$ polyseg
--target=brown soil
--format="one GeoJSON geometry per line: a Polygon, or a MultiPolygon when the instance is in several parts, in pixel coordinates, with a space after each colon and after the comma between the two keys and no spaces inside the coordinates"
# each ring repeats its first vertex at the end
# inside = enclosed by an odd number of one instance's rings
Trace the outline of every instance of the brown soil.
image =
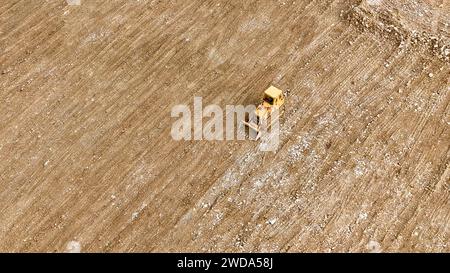
{"type": "Polygon", "coordinates": [[[450,251],[450,109],[448,45],[449,1],[416,1],[418,6],[406,7],[402,1],[291,0],[275,1],[126,1],[81,0],[81,6],[69,6],[64,0],[2,0],[0,7],[0,250],[9,252],[118,251],[254,251],[283,252],[450,251]],[[285,117],[281,127],[281,144],[276,153],[262,153],[255,141],[174,141],[169,134],[173,123],[169,110],[176,104],[192,104],[194,96],[203,96],[203,104],[255,104],[270,83],[288,92],[285,117]]]}

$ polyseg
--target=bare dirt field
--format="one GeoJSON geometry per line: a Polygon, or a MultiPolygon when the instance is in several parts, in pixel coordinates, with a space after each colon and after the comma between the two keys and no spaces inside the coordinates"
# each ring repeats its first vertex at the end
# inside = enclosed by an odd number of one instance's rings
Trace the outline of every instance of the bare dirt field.
{"type": "Polygon", "coordinates": [[[0,9],[0,252],[7,252],[114,252],[217,251],[234,252],[450,252],[450,43],[450,1],[339,0],[219,1],[81,0],[81,5],[69,5],[63,0],[1,0],[0,9]],[[256,141],[174,141],[170,133],[174,119],[170,117],[171,108],[178,104],[192,105],[194,96],[202,96],[204,104],[233,105],[258,103],[264,90],[272,84],[287,92],[286,112],[281,125],[281,144],[276,152],[261,152],[256,141]]]}

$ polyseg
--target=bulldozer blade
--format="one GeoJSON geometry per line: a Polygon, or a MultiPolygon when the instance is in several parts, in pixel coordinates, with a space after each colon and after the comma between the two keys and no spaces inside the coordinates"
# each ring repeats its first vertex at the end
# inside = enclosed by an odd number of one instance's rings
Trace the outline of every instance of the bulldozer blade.
{"type": "Polygon", "coordinates": [[[243,124],[257,132],[261,131],[259,130],[259,126],[254,123],[243,121],[243,124]]]}
{"type": "Polygon", "coordinates": [[[260,127],[256,124],[252,122],[250,122],[242,121],[243,124],[251,129],[257,134],[255,139],[256,141],[260,139],[261,137],[262,131],[261,133],[260,127]]]}

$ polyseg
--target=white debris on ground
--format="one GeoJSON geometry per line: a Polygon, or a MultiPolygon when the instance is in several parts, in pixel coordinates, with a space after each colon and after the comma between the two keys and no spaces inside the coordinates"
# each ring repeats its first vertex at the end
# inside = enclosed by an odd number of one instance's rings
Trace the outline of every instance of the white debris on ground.
{"type": "Polygon", "coordinates": [[[224,213],[220,211],[216,211],[213,218],[212,223],[213,226],[215,226],[219,224],[223,218],[224,217],[224,213]]]}
{"type": "Polygon", "coordinates": [[[68,253],[80,253],[81,251],[81,246],[80,242],[76,241],[71,241],[67,243],[66,250],[65,252],[68,253]]]}
{"type": "Polygon", "coordinates": [[[304,136],[298,136],[299,142],[295,144],[290,148],[288,152],[289,160],[292,162],[296,162],[301,159],[303,155],[302,154],[304,151],[308,149],[311,143],[311,137],[308,135],[304,136]]]}
{"type": "Polygon", "coordinates": [[[222,192],[234,186],[239,185],[244,177],[249,173],[256,167],[260,165],[262,159],[260,154],[263,154],[256,149],[244,154],[236,160],[236,163],[233,168],[229,169],[225,174],[216,184],[211,190],[206,193],[203,201],[199,202],[200,207],[202,203],[210,203],[222,192]]]}
{"type": "Polygon", "coordinates": [[[282,176],[285,171],[282,167],[281,164],[276,165],[278,166],[274,166],[273,170],[269,170],[258,177],[254,178],[252,182],[254,186],[254,190],[256,189],[260,189],[271,181],[279,181],[279,180],[282,176]]]}
{"type": "Polygon", "coordinates": [[[87,36],[83,42],[83,44],[85,44],[95,42],[104,38],[110,35],[110,33],[106,32],[99,32],[97,33],[91,33],[87,36]]]}
{"type": "Polygon", "coordinates": [[[132,215],[131,220],[133,221],[137,219],[139,215],[139,212],[133,212],[132,215]]]}
{"type": "Polygon", "coordinates": [[[366,172],[367,169],[366,164],[364,161],[358,160],[354,169],[354,172],[357,177],[359,177],[363,176],[366,172]]]}
{"type": "Polygon", "coordinates": [[[67,4],[71,6],[77,6],[81,5],[81,0],[66,0],[67,4]]]}
{"type": "Polygon", "coordinates": [[[266,15],[262,15],[257,17],[252,17],[241,25],[239,30],[242,32],[246,32],[263,31],[269,28],[271,24],[270,18],[266,15]]]}
{"type": "Polygon", "coordinates": [[[139,210],[132,213],[131,220],[132,221],[136,220],[139,216],[142,211],[148,206],[146,203],[143,203],[139,209],[139,210]]]}
{"type": "Polygon", "coordinates": [[[258,147],[260,151],[267,152],[275,152],[278,150],[280,142],[279,133],[277,132],[271,132],[267,133],[263,133],[260,140],[259,147],[258,147]]]}
{"type": "Polygon", "coordinates": [[[365,212],[361,212],[358,217],[358,222],[363,222],[361,221],[367,220],[368,216],[369,215],[365,212]]]}
{"type": "Polygon", "coordinates": [[[367,0],[367,3],[372,6],[379,6],[382,2],[382,0],[367,0]]]}
{"type": "MultiPolygon", "coordinates": [[[[227,170],[222,177],[218,179],[214,186],[210,187],[209,189],[193,208],[186,212],[180,219],[179,224],[184,224],[189,221],[191,221],[193,216],[200,210],[206,210],[211,209],[210,204],[214,204],[218,197],[231,188],[239,185],[246,176],[255,168],[261,164],[262,160],[262,153],[256,148],[242,155],[234,161],[236,163],[232,165],[233,167],[227,170]]],[[[217,223],[219,223],[223,217],[223,213],[219,212],[213,220],[217,223]]],[[[229,202],[235,202],[235,199],[228,199],[229,202]]]]}
{"type": "Polygon", "coordinates": [[[381,253],[382,251],[381,245],[376,241],[371,240],[371,242],[370,240],[366,246],[367,250],[371,253],[381,253]]]}
{"type": "Polygon", "coordinates": [[[209,61],[210,60],[217,65],[221,65],[222,64],[225,62],[225,59],[219,52],[216,48],[211,48],[208,54],[209,61]]]}

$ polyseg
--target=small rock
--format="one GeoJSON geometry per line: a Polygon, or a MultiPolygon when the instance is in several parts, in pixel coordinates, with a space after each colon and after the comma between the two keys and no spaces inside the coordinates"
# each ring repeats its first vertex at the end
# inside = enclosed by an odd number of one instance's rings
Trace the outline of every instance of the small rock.
{"type": "Polygon", "coordinates": [[[71,241],[67,244],[65,253],[80,253],[81,251],[81,244],[77,241],[71,241]]]}
{"type": "Polygon", "coordinates": [[[138,212],[134,212],[132,215],[132,222],[133,220],[134,222],[135,218],[136,220],[139,215],[139,213],[138,212]]]}
{"type": "Polygon", "coordinates": [[[366,246],[370,253],[380,253],[382,252],[381,245],[376,241],[371,240],[371,241],[368,242],[367,246],[366,246]]]}

